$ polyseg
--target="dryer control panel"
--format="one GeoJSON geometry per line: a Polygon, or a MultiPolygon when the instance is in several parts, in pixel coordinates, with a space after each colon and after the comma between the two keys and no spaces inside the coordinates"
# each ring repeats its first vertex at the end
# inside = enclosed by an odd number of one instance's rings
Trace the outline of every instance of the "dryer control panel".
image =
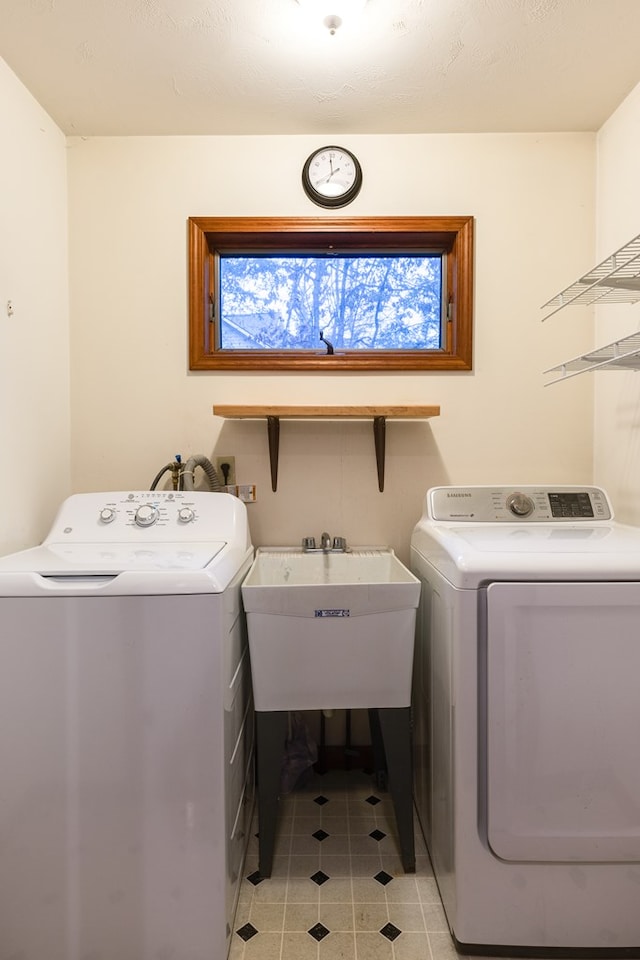
{"type": "Polygon", "coordinates": [[[559,485],[546,487],[526,485],[517,487],[497,486],[447,486],[431,488],[427,495],[427,512],[430,519],[449,522],[462,521],[466,523],[473,522],[505,523],[524,522],[575,522],[613,519],[613,513],[605,492],[600,488],[559,485]]]}

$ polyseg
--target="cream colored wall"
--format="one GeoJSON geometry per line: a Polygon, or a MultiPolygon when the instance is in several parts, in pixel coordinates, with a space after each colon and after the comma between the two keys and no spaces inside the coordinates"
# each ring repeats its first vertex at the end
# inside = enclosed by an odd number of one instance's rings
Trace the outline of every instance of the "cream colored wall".
{"type": "Polygon", "coordinates": [[[239,482],[257,482],[259,501],[248,509],[255,544],[297,543],[301,537],[327,530],[354,543],[389,543],[406,560],[411,530],[421,511],[425,491],[432,484],[498,482],[589,482],[592,464],[592,385],[585,377],[557,388],[543,388],[543,369],[590,346],[592,333],[582,317],[542,325],[540,307],[593,254],[594,138],[590,135],[351,136],[337,133],[333,137],[75,138],[69,141],[71,307],[72,311],[72,474],[74,490],[148,487],[157,470],[175,454],[235,455],[239,482]],[[305,157],[324,140],[341,142],[358,153],[364,169],[364,187],[346,215],[472,214],[476,219],[474,372],[467,374],[245,374],[189,373],[187,359],[186,221],[190,215],[323,216],[301,192],[300,173],[305,157]],[[377,491],[371,424],[282,422],[278,492],[270,490],[266,429],[262,422],[226,422],[211,416],[213,403],[440,403],[442,416],[427,423],[388,423],[385,493],[377,491]]]}
{"type": "MultiPolygon", "coordinates": [[[[596,481],[608,489],[619,519],[638,525],[640,520],[640,378],[636,372],[604,371],[593,375],[596,390],[594,474],[596,481]]],[[[597,261],[602,260],[640,233],[640,192],[638,188],[638,171],[640,167],[640,85],[638,85],[598,133],[597,218],[597,261]]],[[[640,329],[640,304],[632,305],[615,304],[598,308],[596,344],[603,345],[640,329]]]]}
{"type": "Polygon", "coordinates": [[[0,64],[0,116],[2,123],[2,149],[0,159],[0,554],[38,543],[46,533],[58,504],[69,492],[69,345],[66,155],[65,137],[1,59],[0,64]],[[12,301],[14,315],[8,317],[7,302],[12,301]]]}

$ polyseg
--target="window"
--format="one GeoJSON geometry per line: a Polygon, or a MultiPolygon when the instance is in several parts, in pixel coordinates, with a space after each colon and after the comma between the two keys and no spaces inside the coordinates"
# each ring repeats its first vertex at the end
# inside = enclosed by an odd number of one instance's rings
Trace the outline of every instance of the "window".
{"type": "Polygon", "coordinates": [[[409,370],[414,369],[471,370],[472,344],[472,257],[473,223],[471,218],[411,218],[307,219],[193,218],[189,219],[190,369],[265,370],[409,370]]]}

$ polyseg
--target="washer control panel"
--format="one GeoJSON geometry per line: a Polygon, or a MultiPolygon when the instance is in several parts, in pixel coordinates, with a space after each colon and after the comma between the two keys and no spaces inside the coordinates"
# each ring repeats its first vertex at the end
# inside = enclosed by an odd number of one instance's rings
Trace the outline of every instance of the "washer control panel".
{"type": "Polygon", "coordinates": [[[238,514],[247,508],[229,494],[188,491],[137,491],[76,494],[63,503],[47,540],[86,542],[192,541],[208,539],[229,539],[235,535],[239,525],[238,514]]]}
{"type": "Polygon", "coordinates": [[[605,491],[596,487],[580,487],[566,486],[542,487],[527,485],[521,487],[455,486],[431,488],[427,496],[427,510],[430,518],[438,521],[489,522],[576,522],[612,519],[613,513],[605,491]]]}
{"type": "Polygon", "coordinates": [[[134,525],[143,529],[151,527],[156,524],[163,526],[178,524],[180,527],[196,521],[197,515],[193,500],[187,492],[150,491],[139,493],[129,493],[107,502],[98,509],[98,521],[100,525],[118,522],[127,526],[134,525]]]}

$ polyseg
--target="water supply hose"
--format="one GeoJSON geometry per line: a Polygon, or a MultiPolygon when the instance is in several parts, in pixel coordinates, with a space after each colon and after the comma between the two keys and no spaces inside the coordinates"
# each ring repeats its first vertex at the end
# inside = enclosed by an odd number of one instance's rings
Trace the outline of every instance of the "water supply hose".
{"type": "Polygon", "coordinates": [[[194,472],[196,466],[200,466],[204,471],[208,480],[211,492],[221,492],[221,485],[219,477],[213,465],[209,459],[202,455],[194,455],[187,460],[181,471],[182,488],[186,490],[194,490],[195,486],[194,481],[194,472]]]}
{"type": "Polygon", "coordinates": [[[166,472],[173,470],[172,469],[173,465],[172,462],[168,463],[157,473],[152,482],[149,489],[152,491],[155,490],[158,484],[166,472]]]}
{"type": "Polygon", "coordinates": [[[165,473],[170,471],[172,475],[172,485],[174,490],[195,490],[194,473],[197,466],[201,467],[205,473],[209,488],[213,492],[221,492],[221,484],[218,474],[210,460],[202,455],[195,455],[191,457],[183,464],[181,454],[176,454],[175,460],[164,465],[154,478],[149,490],[155,490],[165,473]]]}
{"type": "Polygon", "coordinates": [[[180,474],[182,467],[182,458],[180,454],[176,454],[174,461],[167,463],[158,473],[154,478],[150,487],[151,491],[155,490],[158,484],[166,472],[170,471],[172,475],[172,486],[173,490],[178,490],[180,486],[180,474]]]}

